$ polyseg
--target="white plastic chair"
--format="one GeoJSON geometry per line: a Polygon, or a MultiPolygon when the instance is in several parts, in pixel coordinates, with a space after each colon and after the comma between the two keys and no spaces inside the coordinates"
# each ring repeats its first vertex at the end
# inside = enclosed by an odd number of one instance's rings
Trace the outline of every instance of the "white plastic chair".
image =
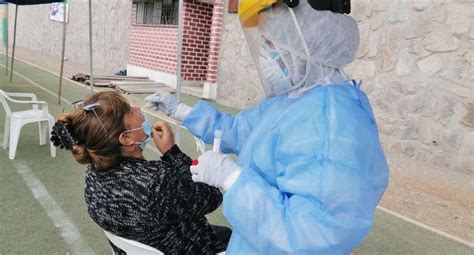
{"type": "MultiPolygon", "coordinates": [[[[123,251],[127,253],[127,255],[160,255],[165,254],[160,251],[154,248],[136,241],[131,240],[117,236],[105,230],[104,231],[104,232],[106,236],[112,243],[123,251]]],[[[226,254],[225,250],[224,252],[217,253],[216,255],[224,255],[226,254]]]]}
{"type": "Polygon", "coordinates": [[[136,241],[131,240],[117,236],[109,232],[104,230],[104,232],[107,238],[116,246],[122,250],[128,254],[126,255],[160,255],[165,254],[160,251],[154,248],[136,241]]]}
{"type": "MultiPolygon", "coordinates": [[[[48,104],[44,101],[38,101],[36,95],[32,93],[11,93],[0,90],[0,100],[6,113],[3,144],[3,148],[6,149],[9,147],[9,159],[14,159],[15,156],[21,129],[25,124],[37,122],[39,123],[39,129],[40,145],[43,145],[47,143],[46,137],[50,137],[51,130],[54,123],[54,118],[48,111],[48,104]],[[9,106],[8,102],[11,102],[21,104],[31,104],[33,109],[29,110],[12,112],[9,106]],[[14,99],[11,97],[22,98],[29,98],[32,100],[20,100],[14,99]]],[[[50,142],[51,157],[56,157],[56,149],[52,143],[50,142]]]]}

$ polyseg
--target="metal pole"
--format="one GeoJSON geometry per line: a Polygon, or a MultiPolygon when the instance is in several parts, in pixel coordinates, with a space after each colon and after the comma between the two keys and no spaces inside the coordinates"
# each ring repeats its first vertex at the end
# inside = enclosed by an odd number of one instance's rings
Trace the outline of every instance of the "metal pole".
{"type": "Polygon", "coordinates": [[[6,50],[5,59],[5,65],[6,67],[5,72],[5,76],[8,76],[9,65],[8,60],[8,53],[9,49],[8,44],[9,46],[8,36],[9,32],[8,29],[9,11],[9,6],[7,2],[5,5],[5,15],[6,15],[4,24],[5,28],[4,29],[6,30],[4,34],[5,38],[4,37],[6,50]]]}
{"type": "Polygon", "coordinates": [[[63,76],[64,64],[65,47],[66,37],[66,30],[67,26],[66,17],[67,7],[68,1],[66,0],[63,4],[63,26],[62,47],[61,62],[59,79],[58,98],[58,105],[62,104],[61,103],[61,93],[63,76]]]}
{"type": "Polygon", "coordinates": [[[177,70],[176,72],[177,80],[176,86],[177,96],[179,100],[181,95],[182,72],[181,74],[182,54],[182,50],[183,30],[183,4],[184,0],[179,0],[178,21],[178,36],[177,57],[177,70]]]}
{"type": "Polygon", "coordinates": [[[93,83],[94,85],[93,78],[93,47],[92,28],[92,5],[91,0],[89,0],[89,35],[90,45],[89,49],[90,53],[90,80],[89,78],[90,84],[90,91],[91,95],[94,94],[93,83]]]}
{"type": "Polygon", "coordinates": [[[12,81],[14,65],[15,52],[16,40],[16,35],[17,21],[18,5],[16,5],[15,8],[14,29],[12,52],[11,67],[10,74],[10,84],[12,81]]]}
{"type": "MultiPolygon", "coordinates": [[[[177,57],[177,66],[176,75],[177,79],[176,84],[177,98],[180,99],[181,95],[181,91],[182,75],[181,71],[182,59],[182,51],[183,29],[183,6],[184,0],[179,0],[178,19],[178,36],[177,57]]],[[[180,123],[178,123],[176,127],[175,138],[178,145],[180,144],[180,123]]]]}

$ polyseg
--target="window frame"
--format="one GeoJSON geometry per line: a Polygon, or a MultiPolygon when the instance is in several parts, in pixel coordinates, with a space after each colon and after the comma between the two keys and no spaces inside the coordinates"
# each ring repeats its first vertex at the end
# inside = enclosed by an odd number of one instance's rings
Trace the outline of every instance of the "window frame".
{"type": "Polygon", "coordinates": [[[133,0],[132,4],[135,5],[135,17],[132,21],[132,25],[139,26],[155,26],[176,27],[178,26],[179,12],[179,0],[133,0]],[[168,16],[162,16],[165,11],[168,16]],[[149,7],[145,6],[149,3],[149,7]]]}

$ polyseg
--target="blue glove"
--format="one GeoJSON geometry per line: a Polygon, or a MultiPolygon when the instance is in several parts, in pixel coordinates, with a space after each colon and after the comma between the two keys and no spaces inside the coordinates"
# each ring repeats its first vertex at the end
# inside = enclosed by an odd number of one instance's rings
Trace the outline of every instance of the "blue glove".
{"type": "Polygon", "coordinates": [[[173,117],[179,104],[181,103],[180,100],[166,91],[156,91],[155,93],[143,99],[151,104],[148,106],[156,111],[161,111],[167,115],[173,117]]]}
{"type": "Polygon", "coordinates": [[[203,155],[199,156],[198,160],[194,162],[190,169],[192,174],[192,178],[194,182],[202,182],[215,187],[224,189],[224,191],[228,190],[235,182],[240,175],[241,171],[240,167],[228,156],[211,151],[206,151],[203,155]]]}

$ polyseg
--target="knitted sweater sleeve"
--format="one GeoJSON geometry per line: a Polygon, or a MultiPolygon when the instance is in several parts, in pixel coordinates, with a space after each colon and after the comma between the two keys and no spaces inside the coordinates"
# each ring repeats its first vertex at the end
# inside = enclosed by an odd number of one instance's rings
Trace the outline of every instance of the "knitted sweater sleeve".
{"type": "Polygon", "coordinates": [[[202,216],[215,210],[222,203],[222,195],[219,189],[215,188],[203,183],[196,183],[192,181],[191,174],[189,168],[193,160],[185,154],[175,145],[161,157],[166,164],[163,165],[168,169],[164,170],[156,182],[152,185],[151,189],[152,193],[161,194],[151,198],[150,210],[155,210],[159,217],[167,217],[170,221],[169,217],[189,217],[202,216]]]}
{"type": "Polygon", "coordinates": [[[178,146],[176,145],[175,145],[165,153],[162,155],[161,159],[173,167],[175,172],[180,175],[189,176],[187,175],[191,176],[191,174],[189,168],[192,163],[192,159],[180,150],[178,146]]]}

